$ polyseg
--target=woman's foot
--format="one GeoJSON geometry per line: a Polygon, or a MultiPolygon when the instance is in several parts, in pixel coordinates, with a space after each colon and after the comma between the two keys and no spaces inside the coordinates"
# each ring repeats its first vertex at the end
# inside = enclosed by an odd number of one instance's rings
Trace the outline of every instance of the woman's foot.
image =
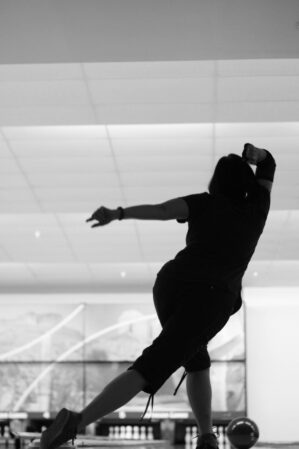
{"type": "Polygon", "coordinates": [[[78,426],[81,419],[81,414],[67,410],[66,408],[62,408],[56,416],[52,424],[42,433],[41,438],[40,445],[40,449],[56,449],[56,448],[70,440],[74,440],[76,437],[78,426]]]}
{"type": "Polygon", "coordinates": [[[217,436],[213,433],[206,433],[208,434],[204,434],[198,437],[197,446],[196,444],[196,449],[217,449],[219,448],[217,436]]]}

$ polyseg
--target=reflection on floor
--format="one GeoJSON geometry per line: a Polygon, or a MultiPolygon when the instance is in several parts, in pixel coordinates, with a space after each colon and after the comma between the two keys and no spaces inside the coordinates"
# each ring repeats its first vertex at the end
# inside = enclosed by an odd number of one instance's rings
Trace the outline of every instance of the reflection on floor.
{"type": "MultiPolygon", "coordinates": [[[[129,439],[113,439],[108,436],[106,437],[90,436],[82,435],[76,440],[74,445],[79,449],[89,448],[87,449],[103,449],[107,448],[109,449],[123,447],[127,449],[196,449],[196,438],[192,435],[191,431],[187,430],[187,442],[184,444],[173,444],[170,440],[154,439],[145,440],[129,439]],[[192,437],[190,442],[190,433],[192,437]]],[[[23,432],[14,440],[15,444],[10,446],[11,447],[15,446],[15,449],[38,449],[39,447],[40,433],[33,433],[23,432]]],[[[253,446],[253,448],[262,449],[299,449],[299,442],[289,443],[259,443],[259,442],[253,446]]],[[[230,444],[226,437],[219,440],[219,449],[237,449],[230,445],[230,444]]],[[[72,449],[72,445],[70,443],[68,448],[72,449]]],[[[2,448],[7,447],[5,444],[2,448]]],[[[0,447],[2,446],[0,441],[0,447]]]]}

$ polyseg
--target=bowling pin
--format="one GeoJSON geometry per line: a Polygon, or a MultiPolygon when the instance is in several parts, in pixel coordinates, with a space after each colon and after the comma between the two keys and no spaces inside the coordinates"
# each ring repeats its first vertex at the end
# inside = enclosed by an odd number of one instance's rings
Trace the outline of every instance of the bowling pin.
{"type": "Polygon", "coordinates": [[[153,431],[153,427],[151,426],[148,427],[148,432],[147,439],[149,440],[153,440],[154,438],[153,431]]]}
{"type": "Polygon", "coordinates": [[[218,440],[219,448],[222,449],[224,448],[225,444],[224,432],[224,428],[223,426],[219,426],[218,429],[219,436],[218,440]]]}
{"type": "Polygon", "coordinates": [[[132,427],[131,425],[127,425],[126,428],[126,439],[132,439],[132,427]]]}
{"type": "Polygon", "coordinates": [[[124,425],[120,427],[120,439],[125,439],[126,437],[126,428],[124,425]]]}
{"type": "Polygon", "coordinates": [[[114,439],[118,440],[119,439],[120,439],[119,431],[119,427],[117,426],[115,426],[114,431],[114,439]]]}
{"type": "Polygon", "coordinates": [[[139,438],[139,428],[138,426],[134,426],[133,429],[133,438],[134,440],[138,440],[139,438]]]}
{"type": "Polygon", "coordinates": [[[141,428],[140,434],[140,438],[141,440],[145,440],[146,438],[146,428],[147,427],[143,426],[141,428]]]}
{"type": "Polygon", "coordinates": [[[185,429],[185,436],[184,441],[185,439],[185,445],[190,445],[192,442],[191,427],[187,426],[185,429]]]}

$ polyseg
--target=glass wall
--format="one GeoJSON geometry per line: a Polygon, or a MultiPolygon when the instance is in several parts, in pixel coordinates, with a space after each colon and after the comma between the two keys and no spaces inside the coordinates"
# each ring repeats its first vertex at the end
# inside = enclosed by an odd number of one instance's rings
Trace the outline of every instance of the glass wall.
{"type": "MultiPolygon", "coordinates": [[[[0,330],[0,411],[55,412],[63,406],[78,410],[98,393],[114,377],[129,367],[131,363],[152,340],[157,336],[161,329],[149,295],[148,301],[115,301],[71,303],[55,303],[48,300],[37,302],[0,304],[1,325],[0,330]]],[[[238,313],[232,317],[227,325],[209,344],[209,351],[212,361],[211,375],[213,386],[213,410],[217,412],[234,411],[245,412],[245,351],[243,321],[243,312],[238,313]]],[[[189,409],[184,381],[175,397],[173,393],[180,379],[183,369],[179,369],[161,388],[155,397],[155,408],[162,409],[184,410],[189,409]]],[[[127,409],[143,410],[148,395],[142,392],[128,404],[127,409]]]]}

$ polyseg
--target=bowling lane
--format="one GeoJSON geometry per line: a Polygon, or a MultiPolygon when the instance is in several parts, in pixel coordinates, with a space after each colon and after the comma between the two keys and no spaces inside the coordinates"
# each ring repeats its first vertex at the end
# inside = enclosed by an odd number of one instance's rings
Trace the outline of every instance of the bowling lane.
{"type": "MultiPolygon", "coordinates": [[[[173,445],[167,440],[136,440],[120,439],[116,440],[108,437],[89,437],[85,435],[79,435],[77,439],[75,440],[73,445],[69,442],[61,446],[61,449],[90,448],[88,449],[105,448],[111,448],[126,447],[126,449],[164,449],[168,449],[173,445]]],[[[40,449],[40,441],[41,433],[24,432],[19,434],[19,445],[15,445],[22,449],[40,449]]]]}
{"type": "MultiPolygon", "coordinates": [[[[76,440],[73,447],[71,443],[67,443],[60,448],[63,449],[84,448],[95,449],[99,448],[103,449],[107,448],[109,449],[123,447],[127,449],[189,449],[196,449],[196,440],[183,444],[174,444],[167,440],[163,440],[141,441],[121,439],[117,440],[113,440],[108,437],[89,437],[83,435],[76,440]]],[[[33,433],[25,432],[21,434],[21,444],[18,448],[25,449],[39,449],[40,435],[39,433],[33,433]]],[[[260,449],[295,449],[299,448],[299,444],[263,443],[256,443],[253,447],[260,449]]],[[[227,438],[222,439],[220,436],[219,449],[245,449],[249,445],[242,441],[232,446],[227,438]]]]}

